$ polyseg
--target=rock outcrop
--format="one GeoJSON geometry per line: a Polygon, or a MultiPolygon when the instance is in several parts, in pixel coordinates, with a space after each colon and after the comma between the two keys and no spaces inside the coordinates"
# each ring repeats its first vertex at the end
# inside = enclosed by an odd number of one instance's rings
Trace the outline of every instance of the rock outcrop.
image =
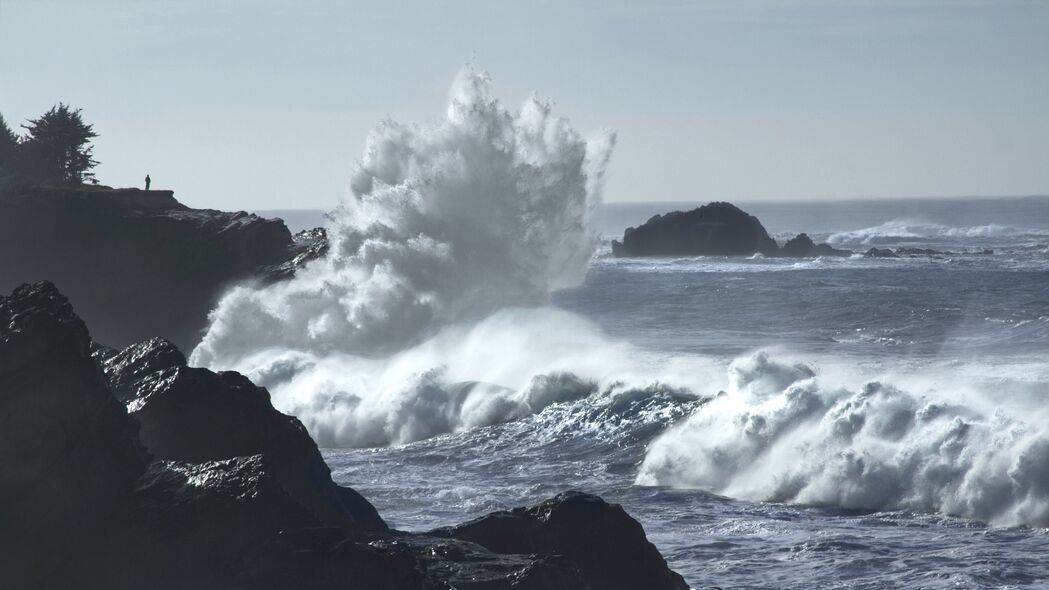
{"type": "Polygon", "coordinates": [[[758,220],[730,203],[715,202],[687,212],[677,211],[654,216],[641,226],[628,228],[624,233],[623,242],[613,241],[612,248],[615,256],[683,256],[706,255],[727,256],[761,254],[774,255],[778,250],[778,246],[758,220]]]}
{"type": "Polygon", "coordinates": [[[167,340],[153,339],[117,351],[92,344],[86,327],[52,283],[19,286],[10,297],[0,296],[0,487],[0,579],[11,588],[196,588],[211,589],[344,588],[386,590],[430,590],[459,588],[560,590],[687,589],[646,539],[641,526],[618,507],[586,494],[568,493],[531,508],[493,514],[463,525],[426,534],[408,534],[389,529],[372,506],[354,490],[335,485],[317,449],[298,420],[275,411],[266,392],[239,374],[188,367],[181,352],[167,340]]]}
{"type": "Polygon", "coordinates": [[[889,248],[884,249],[873,247],[864,252],[864,257],[871,258],[899,258],[899,255],[889,248]]]}
{"type": "Polygon", "coordinates": [[[947,256],[985,256],[994,255],[994,250],[990,249],[985,249],[977,251],[964,251],[960,252],[944,251],[926,248],[908,247],[899,247],[894,250],[887,248],[883,249],[872,247],[864,253],[864,257],[873,258],[941,258],[947,256]]]}
{"type": "Polygon", "coordinates": [[[249,213],[192,209],[178,202],[171,191],[147,191],[101,187],[50,188],[40,187],[0,190],[0,292],[6,293],[19,284],[47,279],[55,283],[77,303],[78,311],[91,326],[96,340],[114,346],[123,346],[155,336],[163,336],[187,350],[197,343],[206,324],[208,311],[213,308],[224,287],[233,282],[258,275],[260,268],[280,265],[301,255],[283,221],[263,219],[249,213]]]}
{"type": "Polygon", "coordinates": [[[0,578],[8,588],[41,587],[44,577],[59,569],[108,528],[113,516],[121,511],[135,481],[146,468],[147,456],[137,437],[137,424],[109,392],[103,373],[89,355],[89,333],[65,298],[48,284],[18,287],[10,297],[0,297],[0,520],[0,578]],[[27,572],[26,576],[11,575],[15,572],[27,572]]]}
{"type": "Polygon", "coordinates": [[[687,212],[677,211],[655,216],[639,227],[631,227],[625,230],[622,242],[612,240],[612,252],[617,257],[640,256],[746,256],[761,254],[767,257],[795,257],[852,256],[852,251],[837,249],[826,243],[817,244],[805,233],[799,234],[781,247],[769,234],[757,218],[726,202],[714,202],[687,212]]]}
{"type": "Polygon", "coordinates": [[[817,244],[805,233],[801,233],[786,242],[774,255],[780,257],[810,258],[823,256],[834,257],[847,257],[852,255],[853,251],[837,249],[826,243],[817,244]]]}
{"type": "Polygon", "coordinates": [[[348,531],[362,529],[383,531],[388,528],[374,508],[352,489],[341,488],[332,482],[329,468],[323,460],[316,445],[298,419],[278,412],[271,404],[269,393],[236,372],[213,372],[207,369],[187,367],[184,356],[170,343],[160,338],[129,347],[105,359],[102,365],[113,390],[126,404],[141,426],[140,440],[156,459],[200,463],[233,457],[259,455],[265,457],[272,473],[287,493],[327,526],[343,527],[348,531]]]}
{"type": "Polygon", "coordinates": [[[261,280],[265,283],[270,283],[291,278],[295,273],[309,262],[327,255],[329,247],[326,229],[319,227],[301,231],[293,236],[293,242],[289,249],[289,256],[286,260],[278,264],[263,268],[260,273],[261,280]]]}

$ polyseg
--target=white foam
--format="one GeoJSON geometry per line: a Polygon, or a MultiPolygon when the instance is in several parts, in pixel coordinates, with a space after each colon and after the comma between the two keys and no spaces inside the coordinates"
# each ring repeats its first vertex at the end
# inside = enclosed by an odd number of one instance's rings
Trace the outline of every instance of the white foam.
{"type": "Polygon", "coordinates": [[[906,242],[917,242],[931,240],[947,240],[1046,235],[1045,230],[1027,229],[994,224],[960,227],[952,227],[934,223],[902,218],[897,218],[875,226],[855,230],[833,233],[826,239],[830,243],[844,246],[873,245],[906,242]]]}
{"type": "Polygon", "coordinates": [[[687,387],[702,383],[715,371],[710,361],[657,358],[622,342],[610,341],[594,324],[574,314],[549,307],[502,310],[479,322],[449,326],[425,342],[380,360],[343,353],[318,354],[281,348],[258,351],[232,367],[272,391],[275,406],[300,418],[320,445],[328,447],[363,447],[401,444],[521,418],[560,402],[576,400],[617,384],[644,387],[653,373],[670,387],[687,387]]]}
{"type": "Polygon", "coordinates": [[[1049,429],[1046,425],[1045,394],[1024,396],[967,391],[957,382],[944,389],[943,374],[934,379],[940,387],[923,388],[918,379],[899,378],[906,386],[890,384],[893,379],[843,386],[803,365],[792,365],[758,354],[732,364],[728,390],[652,443],[636,478],[639,484],[699,488],[733,497],[759,501],[777,501],[873,510],[905,509],[942,512],[1002,524],[1049,525],[1049,429]]]}

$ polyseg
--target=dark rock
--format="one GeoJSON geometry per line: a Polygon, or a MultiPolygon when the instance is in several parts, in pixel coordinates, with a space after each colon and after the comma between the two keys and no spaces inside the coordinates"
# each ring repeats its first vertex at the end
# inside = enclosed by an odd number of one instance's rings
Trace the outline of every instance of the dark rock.
{"type": "Polygon", "coordinates": [[[898,256],[905,257],[937,257],[954,254],[953,252],[945,251],[939,251],[934,249],[907,247],[896,248],[895,252],[898,256]]]}
{"type": "Polygon", "coordinates": [[[563,556],[575,564],[594,590],[623,590],[643,588],[654,590],[687,590],[688,586],[680,576],[670,570],[656,548],[648,541],[640,524],[625,513],[620,506],[608,504],[598,497],[578,492],[566,492],[530,508],[520,508],[505,512],[497,512],[459,526],[437,530],[430,534],[472,542],[499,554],[553,554],[563,556]]]}
{"type": "Polygon", "coordinates": [[[785,257],[795,257],[802,258],[826,256],[841,257],[851,256],[852,252],[848,250],[842,250],[836,249],[826,243],[816,244],[813,241],[807,234],[801,233],[784,244],[779,250],[776,256],[785,257]]]}
{"type": "Polygon", "coordinates": [[[575,563],[563,556],[535,553],[495,553],[477,544],[450,538],[437,540],[424,538],[416,542],[419,559],[435,579],[453,588],[463,588],[493,590],[592,590],[596,587],[588,583],[575,563]]]}
{"type": "Polygon", "coordinates": [[[309,262],[322,257],[326,255],[329,249],[329,243],[325,228],[315,228],[301,231],[293,236],[293,243],[289,250],[289,255],[287,260],[279,264],[263,268],[260,272],[261,280],[265,283],[270,283],[291,278],[295,273],[309,262]]]}
{"type": "Polygon", "coordinates": [[[837,249],[826,243],[815,244],[805,232],[790,240],[781,248],[770,236],[757,218],[728,203],[715,202],[688,212],[677,211],[653,217],[641,226],[628,228],[624,233],[623,242],[613,241],[612,248],[614,256],[689,256],[704,255],[727,256],[746,256],[760,253],[770,257],[815,257],[826,256],[845,257],[853,255],[851,251],[837,249]]]}
{"type": "Polygon", "coordinates": [[[67,301],[49,282],[20,286],[8,297],[0,296],[0,500],[0,578],[8,588],[40,587],[44,575],[59,569],[108,526],[112,514],[122,509],[134,480],[144,472],[148,459],[137,438],[137,425],[111,395],[99,367],[91,357],[89,332],[67,301]]]}
{"type": "Polygon", "coordinates": [[[641,226],[628,228],[624,234],[622,243],[613,240],[612,247],[615,256],[681,256],[710,255],[725,256],[761,254],[774,255],[778,250],[778,246],[758,220],[730,203],[714,202],[688,212],[677,211],[653,217],[641,226]]]}
{"type": "Polygon", "coordinates": [[[103,187],[39,188],[0,189],[0,292],[7,292],[19,284],[46,279],[54,282],[77,303],[78,312],[91,326],[96,340],[110,345],[123,346],[160,335],[187,349],[198,342],[209,313],[226,285],[255,275],[259,267],[279,264],[294,256],[291,235],[281,220],[268,220],[243,212],[232,213],[188,208],[175,200],[171,191],[146,191],[103,187]]]}
{"type": "Polygon", "coordinates": [[[186,359],[182,352],[172,343],[162,338],[154,338],[147,341],[129,346],[119,352],[96,345],[93,355],[100,363],[105,373],[113,395],[120,401],[126,404],[139,397],[139,390],[159,372],[174,367],[186,366],[186,359]]]}
{"type": "Polygon", "coordinates": [[[127,587],[136,579],[149,579],[149,587],[184,588],[344,588],[351,579],[353,587],[372,589],[436,589],[413,554],[350,542],[342,529],[327,528],[288,493],[271,463],[261,455],[198,463],[167,461],[154,463],[136,484],[134,520],[123,532],[122,563],[105,569],[116,582],[106,586],[127,587]],[[136,564],[149,564],[146,570],[136,564]]]}
{"type": "Polygon", "coordinates": [[[825,243],[819,243],[810,252],[810,256],[815,257],[850,257],[854,254],[851,250],[839,249],[835,248],[829,244],[825,243]]]}
{"type": "Polygon", "coordinates": [[[890,249],[881,249],[874,247],[872,247],[864,253],[864,257],[873,258],[899,258],[899,255],[890,249]]]}
{"type": "Polygon", "coordinates": [[[386,526],[372,505],[354,491],[340,488],[332,482],[330,472],[314,442],[298,419],[273,409],[268,392],[236,372],[213,372],[206,369],[187,367],[184,356],[170,343],[160,338],[125,348],[102,364],[114,394],[125,402],[141,425],[140,439],[157,459],[193,462],[203,462],[257,454],[264,455],[283,486],[296,501],[309,508],[320,521],[329,526],[341,526],[349,529],[386,530],[386,526]]]}

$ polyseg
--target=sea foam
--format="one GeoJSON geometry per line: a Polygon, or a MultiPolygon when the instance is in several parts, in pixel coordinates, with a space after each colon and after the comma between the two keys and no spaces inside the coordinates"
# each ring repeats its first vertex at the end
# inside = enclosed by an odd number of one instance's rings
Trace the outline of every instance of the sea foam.
{"type": "Polygon", "coordinates": [[[824,380],[811,366],[778,361],[760,353],[734,361],[729,370],[728,389],[651,443],[636,479],[638,484],[702,489],[740,499],[822,505],[864,510],[910,510],[947,513],[999,524],[1049,525],[1049,435],[1043,403],[1012,402],[1006,394],[997,399],[956,390],[928,389],[919,393],[881,381],[870,381],[851,389],[824,380]]]}
{"type": "Polygon", "coordinates": [[[996,224],[956,227],[912,219],[898,218],[871,227],[834,233],[828,236],[827,241],[835,245],[857,247],[901,243],[917,243],[933,241],[947,241],[988,238],[1019,237],[1037,238],[1049,234],[1046,230],[1041,229],[1021,228],[996,224]]]}

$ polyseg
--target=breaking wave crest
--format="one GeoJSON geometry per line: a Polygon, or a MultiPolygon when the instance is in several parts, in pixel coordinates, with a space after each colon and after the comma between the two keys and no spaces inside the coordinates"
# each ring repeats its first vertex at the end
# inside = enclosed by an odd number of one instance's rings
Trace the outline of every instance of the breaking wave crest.
{"type": "Polygon", "coordinates": [[[1005,397],[992,403],[983,395],[970,396],[960,389],[946,395],[931,389],[920,396],[882,381],[871,381],[858,388],[836,387],[807,365],[778,362],[763,353],[735,361],[729,369],[729,388],[652,443],[635,480],[640,484],[702,489],[747,500],[786,502],[866,510],[916,510],[962,516],[999,524],[1049,525],[1049,435],[1043,403],[1023,403],[1019,398],[1005,397]]]}
{"type": "Polygon", "coordinates": [[[669,388],[687,388],[705,369],[697,363],[651,358],[625,342],[611,342],[595,325],[579,316],[550,307],[502,310],[476,323],[448,326],[425,342],[380,360],[342,353],[319,354],[287,349],[262,350],[232,367],[271,391],[279,409],[299,416],[319,445],[326,447],[369,447],[402,444],[519,419],[540,412],[554,404],[579,400],[600,392],[636,391],[649,385],[650,371],[657,371],[669,388]]]}
{"type": "Polygon", "coordinates": [[[995,224],[963,227],[952,227],[934,223],[905,219],[895,219],[876,226],[831,234],[826,241],[841,246],[869,246],[904,242],[951,241],[970,239],[1016,237],[1036,237],[1049,235],[1045,230],[1027,229],[995,224]]]}

